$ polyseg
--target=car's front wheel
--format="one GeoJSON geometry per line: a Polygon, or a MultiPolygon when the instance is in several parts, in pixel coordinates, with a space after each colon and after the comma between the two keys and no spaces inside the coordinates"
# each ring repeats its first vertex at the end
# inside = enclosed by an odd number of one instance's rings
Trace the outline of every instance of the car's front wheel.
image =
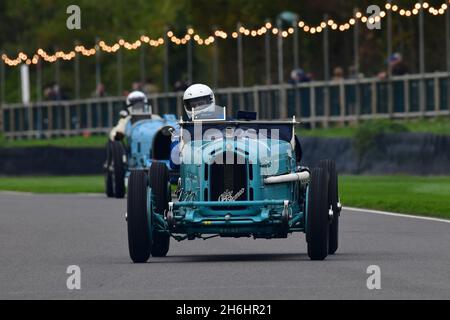
{"type": "Polygon", "coordinates": [[[335,162],[331,160],[324,160],[320,162],[319,166],[328,172],[329,179],[328,188],[328,207],[333,211],[333,215],[332,220],[330,225],[329,242],[329,254],[335,254],[338,248],[339,222],[340,209],[338,205],[339,200],[338,193],[338,177],[335,162]]]}
{"type": "Polygon", "coordinates": [[[324,169],[319,167],[320,168],[314,168],[311,173],[311,180],[308,189],[308,203],[306,221],[306,234],[308,254],[311,260],[323,260],[328,256],[329,238],[329,225],[330,227],[328,209],[328,174],[324,169]]]}
{"type": "MultiPolygon", "coordinates": [[[[150,185],[153,195],[154,213],[163,217],[166,210],[168,210],[168,203],[170,202],[171,196],[168,167],[164,163],[158,162],[153,162],[150,169],[150,185]]],[[[165,257],[169,251],[170,243],[170,237],[169,233],[156,231],[153,234],[153,243],[151,253],[153,257],[165,257]]]]}
{"type": "Polygon", "coordinates": [[[134,263],[145,263],[149,259],[152,246],[152,233],[151,208],[148,208],[147,201],[147,197],[148,177],[146,171],[132,171],[129,181],[127,205],[127,223],[128,235],[129,253],[131,258],[134,263]]]}

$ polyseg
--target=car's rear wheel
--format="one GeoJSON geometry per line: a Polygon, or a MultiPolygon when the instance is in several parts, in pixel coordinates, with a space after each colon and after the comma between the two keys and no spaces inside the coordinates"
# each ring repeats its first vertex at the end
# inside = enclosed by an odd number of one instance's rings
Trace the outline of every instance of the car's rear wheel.
{"type": "Polygon", "coordinates": [[[328,196],[328,174],[323,168],[314,168],[311,173],[311,179],[308,191],[308,204],[306,220],[306,234],[308,251],[308,255],[311,260],[324,260],[328,254],[329,236],[328,196]]]}
{"type": "Polygon", "coordinates": [[[127,221],[128,235],[129,253],[131,258],[134,263],[145,263],[149,259],[152,245],[152,233],[151,208],[148,208],[147,203],[147,197],[148,177],[146,171],[132,171],[129,181],[127,208],[127,221]]]}
{"type": "Polygon", "coordinates": [[[123,145],[119,142],[116,141],[112,142],[112,146],[111,169],[112,167],[111,173],[111,177],[114,195],[114,197],[119,199],[124,198],[125,194],[125,176],[124,159],[125,153],[123,145]]]}
{"type": "Polygon", "coordinates": [[[340,210],[338,207],[338,177],[335,162],[331,160],[324,160],[320,162],[319,166],[328,172],[329,179],[328,188],[328,208],[331,208],[333,212],[332,220],[330,225],[329,240],[329,254],[333,254],[337,251],[338,247],[339,220],[340,210]]]}
{"type": "MultiPolygon", "coordinates": [[[[164,216],[165,211],[168,210],[168,203],[170,202],[171,196],[169,178],[169,172],[167,166],[163,163],[154,161],[152,164],[150,170],[150,186],[152,190],[154,208],[153,213],[164,216]]],[[[155,231],[153,234],[153,243],[151,253],[153,257],[163,257],[167,255],[170,245],[170,234],[155,231]]]]}
{"type": "Polygon", "coordinates": [[[113,142],[109,141],[108,142],[105,149],[106,149],[106,159],[104,168],[105,172],[105,193],[108,198],[110,198],[114,197],[113,183],[112,178],[112,174],[110,169],[111,161],[112,147],[112,143],[113,142]]]}

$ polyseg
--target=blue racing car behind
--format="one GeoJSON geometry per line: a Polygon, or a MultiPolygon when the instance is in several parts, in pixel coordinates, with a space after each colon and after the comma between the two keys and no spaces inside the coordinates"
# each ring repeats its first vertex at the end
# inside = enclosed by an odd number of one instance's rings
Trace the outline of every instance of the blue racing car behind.
{"type": "Polygon", "coordinates": [[[170,156],[172,144],[172,136],[178,127],[176,116],[168,114],[161,116],[152,113],[152,109],[145,94],[136,90],[127,97],[126,108],[120,112],[120,119],[116,127],[111,130],[108,142],[106,146],[106,160],[104,165],[105,173],[105,192],[108,197],[123,198],[125,195],[125,190],[131,170],[142,170],[149,169],[153,161],[157,161],[166,165],[170,173],[176,179],[177,174],[172,168],[170,164],[170,156]]]}

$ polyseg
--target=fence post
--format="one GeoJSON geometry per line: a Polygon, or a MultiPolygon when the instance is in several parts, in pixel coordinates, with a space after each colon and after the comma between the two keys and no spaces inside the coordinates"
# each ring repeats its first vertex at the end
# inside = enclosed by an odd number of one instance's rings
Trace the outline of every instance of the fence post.
{"type": "MultiPolygon", "coordinates": [[[[388,103],[388,110],[389,118],[392,118],[394,109],[393,106],[393,91],[392,70],[392,66],[390,62],[388,59],[388,82],[387,83],[388,95],[387,99],[388,99],[387,105],[388,103]]],[[[388,10],[387,13],[387,54],[389,60],[391,56],[392,54],[392,10],[388,10]]],[[[388,2],[390,5],[391,1],[389,0],[388,2]]]]}
{"type": "Polygon", "coordinates": [[[71,127],[71,114],[70,110],[72,106],[68,103],[66,105],[65,103],[64,110],[66,115],[65,118],[65,134],[66,136],[70,135],[71,127]]]}
{"type": "MultiPolygon", "coordinates": [[[[294,33],[293,38],[294,36],[293,43],[294,65],[294,69],[297,70],[299,69],[299,43],[298,38],[299,34],[298,29],[298,17],[294,20],[293,25],[294,33]]],[[[301,118],[301,111],[300,98],[299,85],[299,81],[297,81],[296,80],[294,89],[295,91],[295,112],[297,117],[301,118]]]]}
{"type": "MultiPolygon", "coordinates": [[[[123,94],[123,51],[122,46],[118,49],[117,54],[117,96],[122,96],[123,94]]],[[[119,43],[121,43],[121,39],[119,39],[119,43]]]]}
{"type": "MultiPolygon", "coordinates": [[[[244,86],[244,74],[243,53],[243,39],[241,30],[242,26],[243,25],[239,22],[237,25],[237,31],[238,35],[237,42],[238,73],[238,85],[241,90],[244,86]]],[[[239,98],[240,108],[243,107],[244,101],[243,92],[239,92],[239,98]]]]}
{"type": "MultiPolygon", "coordinates": [[[[170,46],[169,39],[168,35],[169,29],[168,27],[165,28],[164,39],[164,93],[168,93],[169,91],[170,82],[169,65],[169,48],[170,46]]],[[[168,105],[168,100],[166,99],[164,100],[166,108],[168,105]]]]}
{"type": "MultiPolygon", "coordinates": [[[[146,47],[148,47],[144,44],[147,44],[141,40],[140,55],[139,61],[140,67],[140,75],[141,83],[144,83],[146,80],[147,75],[146,70],[146,47]]],[[[141,31],[141,35],[143,35],[145,31],[141,31]]]]}
{"type": "Polygon", "coordinates": [[[227,110],[227,115],[230,116],[232,115],[233,105],[232,96],[231,92],[228,92],[227,95],[227,105],[228,103],[227,110]]]}
{"type": "Polygon", "coordinates": [[[271,79],[271,34],[269,26],[272,27],[270,21],[271,20],[266,20],[266,25],[267,31],[265,34],[265,61],[266,81],[266,85],[271,85],[272,80],[271,79]]]}
{"type": "Polygon", "coordinates": [[[440,91],[439,80],[438,76],[435,76],[434,81],[434,103],[435,109],[433,109],[437,112],[441,109],[440,104],[440,91]]]}
{"type": "Polygon", "coordinates": [[[282,22],[280,18],[278,18],[277,21],[277,27],[278,31],[277,38],[277,42],[278,62],[278,84],[281,84],[280,85],[284,83],[284,58],[283,47],[282,26],[282,22]]]}
{"type": "Polygon", "coordinates": [[[65,114],[65,110],[64,105],[60,104],[59,104],[57,108],[58,108],[57,115],[57,127],[60,132],[63,131],[64,131],[65,125],[65,120],[63,124],[63,118],[65,114]]]}
{"type": "Polygon", "coordinates": [[[298,29],[298,17],[293,21],[292,26],[294,30],[293,39],[293,45],[294,65],[294,69],[298,69],[299,67],[299,43],[298,38],[299,34],[298,29]]]}
{"type": "Polygon", "coordinates": [[[288,117],[287,95],[287,86],[283,84],[279,87],[280,93],[280,104],[279,108],[280,112],[280,118],[283,119],[287,119],[288,117]]]}
{"type": "Polygon", "coordinates": [[[159,107],[158,98],[158,94],[155,94],[153,97],[153,103],[152,110],[153,108],[153,113],[158,114],[159,114],[159,107]]]}
{"type": "Polygon", "coordinates": [[[425,83],[425,77],[424,79],[425,71],[425,64],[424,31],[424,15],[423,0],[420,1],[422,6],[419,15],[419,48],[420,70],[421,75],[419,91],[420,95],[420,111],[422,116],[424,116],[426,110],[425,83]]]}
{"type": "Polygon", "coordinates": [[[260,110],[259,99],[259,93],[255,86],[253,89],[253,96],[254,106],[254,110],[258,115],[260,110]]]}
{"type": "MultiPolygon", "coordinates": [[[[79,100],[80,98],[80,56],[78,52],[75,53],[74,70],[75,90],[75,96],[76,100],[79,100]]],[[[77,42],[74,44],[77,46],[80,44],[77,42]]]]}
{"type": "Polygon", "coordinates": [[[37,61],[36,68],[36,100],[37,102],[41,102],[42,100],[42,91],[43,93],[42,86],[42,69],[43,65],[42,63],[42,59],[39,57],[37,61]]]}
{"type": "Polygon", "coordinates": [[[89,102],[87,104],[87,122],[87,128],[88,130],[92,130],[92,104],[93,103],[89,102]]]}
{"type": "MultiPolygon", "coordinates": [[[[59,86],[61,85],[60,80],[60,59],[56,59],[56,60],[54,64],[54,82],[59,86]]],[[[55,47],[55,52],[57,52],[59,50],[58,47],[55,47]]]]}
{"type": "Polygon", "coordinates": [[[113,104],[112,100],[109,100],[108,103],[108,122],[107,127],[112,128],[113,126],[113,104]]]}
{"type": "Polygon", "coordinates": [[[19,119],[19,123],[18,130],[19,132],[23,132],[24,130],[24,123],[25,113],[28,108],[29,107],[21,107],[23,108],[18,108],[19,119]]]}
{"type": "Polygon", "coordinates": [[[346,103],[345,86],[343,81],[340,81],[339,88],[339,94],[340,100],[339,98],[340,108],[340,115],[341,119],[340,122],[342,126],[345,124],[346,108],[346,103]]]}
{"type": "MultiPolygon", "coordinates": [[[[217,89],[219,85],[218,80],[219,82],[219,48],[218,46],[219,38],[217,35],[213,44],[213,86],[216,90],[217,89]]],[[[218,31],[218,28],[216,26],[213,28],[215,36],[218,31]]]]}
{"type": "Polygon", "coordinates": [[[30,138],[30,136],[33,136],[33,133],[35,129],[34,122],[34,114],[33,110],[35,107],[35,105],[34,104],[30,104],[30,105],[27,109],[29,114],[28,117],[29,124],[28,129],[28,133],[27,137],[30,138]]]}
{"type": "Polygon", "coordinates": [[[177,106],[176,104],[177,109],[177,113],[178,115],[182,115],[183,113],[183,96],[180,94],[178,94],[177,97],[177,106]]]}
{"type": "Polygon", "coordinates": [[[169,82],[170,84],[169,75],[169,44],[170,46],[169,39],[167,34],[169,31],[169,29],[166,25],[164,36],[164,84],[164,91],[165,93],[169,91],[169,82]]]}
{"type": "Polygon", "coordinates": [[[9,118],[10,124],[10,129],[11,133],[14,133],[16,130],[15,121],[14,121],[15,119],[14,118],[15,108],[11,107],[10,110],[9,118]]]}
{"type": "Polygon", "coordinates": [[[302,116],[302,107],[301,98],[300,87],[298,82],[296,82],[295,87],[295,106],[296,118],[297,116],[300,120],[302,116]]]}
{"type": "MultiPolygon", "coordinates": [[[[354,49],[353,47],[354,55],[354,75],[356,80],[355,85],[355,108],[354,112],[356,113],[356,120],[357,124],[360,120],[361,110],[361,100],[360,81],[359,76],[360,72],[359,51],[359,27],[360,27],[359,23],[359,19],[356,19],[354,27],[354,49]]],[[[356,7],[353,12],[354,12],[354,18],[356,15],[359,10],[356,7]]]]}
{"type": "MultiPolygon", "coordinates": [[[[193,41],[195,41],[191,38],[187,43],[186,45],[187,49],[187,70],[188,80],[187,80],[189,85],[193,84],[193,41]]],[[[192,28],[190,25],[187,30],[192,32],[192,28]]]]}
{"type": "Polygon", "coordinates": [[[377,84],[376,80],[373,80],[371,84],[371,112],[374,117],[377,113],[377,105],[378,101],[377,92],[377,84]]]}
{"type": "Polygon", "coordinates": [[[404,105],[405,110],[405,116],[407,117],[410,111],[410,95],[409,84],[409,80],[405,79],[404,82],[404,92],[405,102],[404,100],[405,106],[404,105]]]}
{"type": "MultiPolygon", "coordinates": [[[[4,123],[3,119],[4,115],[3,114],[4,110],[3,106],[5,103],[5,64],[2,58],[0,61],[0,131],[4,133],[4,123]]],[[[4,53],[2,49],[0,52],[1,57],[3,58],[4,53]]]]}
{"type": "Polygon", "coordinates": [[[95,71],[96,79],[96,90],[101,83],[102,82],[101,77],[101,54],[99,44],[99,39],[100,38],[96,37],[95,42],[96,56],[95,54],[96,62],[96,73],[95,71]]]}
{"type": "Polygon", "coordinates": [[[314,85],[310,84],[310,109],[311,129],[315,129],[316,127],[316,100],[315,89],[314,85]]]}
{"type": "Polygon", "coordinates": [[[76,107],[76,121],[75,128],[80,134],[81,124],[81,105],[79,102],[76,107]]]}
{"type": "MultiPolygon", "coordinates": [[[[326,129],[329,125],[330,109],[330,94],[329,81],[330,77],[329,72],[330,65],[329,64],[329,29],[325,28],[323,31],[323,48],[324,70],[324,79],[325,83],[324,90],[324,126],[326,129]]],[[[328,21],[328,16],[324,14],[324,21],[328,21]]]]}
{"type": "Polygon", "coordinates": [[[447,8],[446,13],[446,52],[447,72],[447,91],[446,95],[447,101],[447,109],[450,114],[450,8],[447,8]]]}
{"type": "Polygon", "coordinates": [[[53,105],[49,105],[47,108],[47,113],[48,129],[47,129],[48,131],[47,136],[49,132],[51,134],[52,129],[53,131],[53,105]]]}

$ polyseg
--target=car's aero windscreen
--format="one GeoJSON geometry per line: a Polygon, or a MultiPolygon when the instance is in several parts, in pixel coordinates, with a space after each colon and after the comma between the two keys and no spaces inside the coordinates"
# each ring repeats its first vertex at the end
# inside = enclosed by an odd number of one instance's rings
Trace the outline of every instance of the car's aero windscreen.
{"type": "Polygon", "coordinates": [[[222,132],[223,136],[226,138],[231,130],[234,137],[251,137],[267,139],[273,139],[291,142],[293,135],[293,123],[253,122],[241,122],[227,121],[225,122],[203,123],[200,124],[191,122],[182,124],[183,128],[188,131],[191,141],[196,140],[210,140],[207,136],[209,132],[218,131],[222,132]]]}

